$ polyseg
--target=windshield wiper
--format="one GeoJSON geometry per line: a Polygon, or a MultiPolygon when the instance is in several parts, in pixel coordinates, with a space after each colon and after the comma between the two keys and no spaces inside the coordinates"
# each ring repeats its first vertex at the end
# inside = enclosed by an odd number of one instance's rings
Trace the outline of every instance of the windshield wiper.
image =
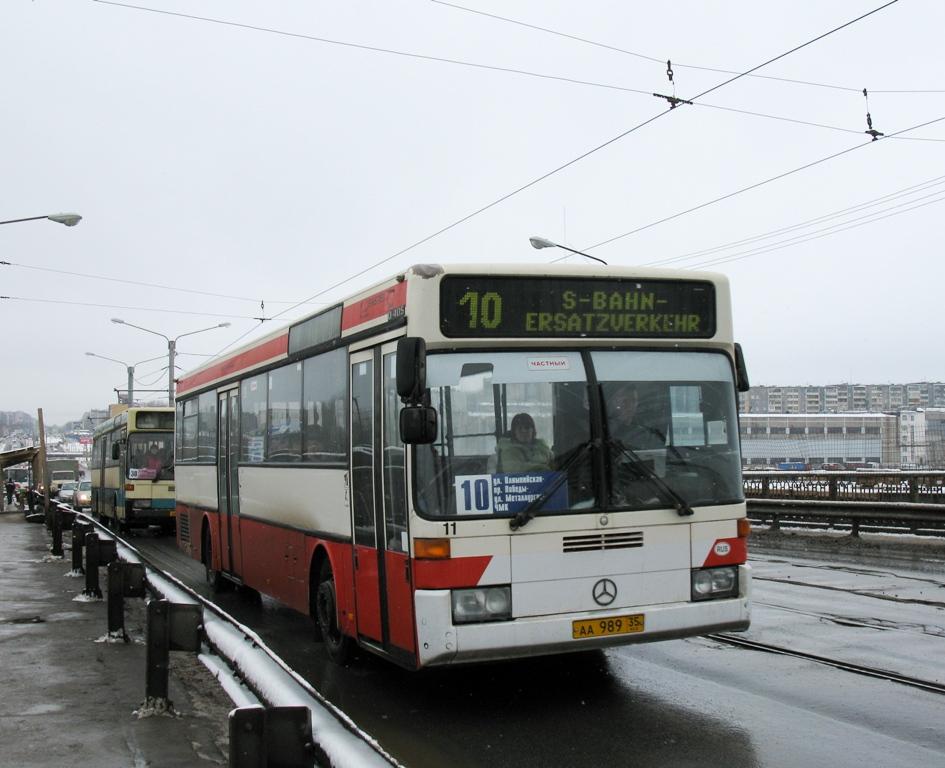
{"type": "Polygon", "coordinates": [[[540,509],[554,494],[561,486],[567,478],[568,470],[581,458],[587,454],[591,447],[600,447],[600,439],[594,439],[587,441],[576,448],[569,457],[565,460],[557,471],[559,475],[541,494],[510,519],[509,525],[512,530],[518,530],[535,517],[540,509]]]}
{"type": "Polygon", "coordinates": [[[694,514],[694,510],[684,498],[674,490],[634,451],[615,438],[611,438],[608,443],[611,447],[616,449],[620,454],[629,459],[632,466],[643,478],[648,480],[671,504],[680,516],[690,516],[694,514]]]}

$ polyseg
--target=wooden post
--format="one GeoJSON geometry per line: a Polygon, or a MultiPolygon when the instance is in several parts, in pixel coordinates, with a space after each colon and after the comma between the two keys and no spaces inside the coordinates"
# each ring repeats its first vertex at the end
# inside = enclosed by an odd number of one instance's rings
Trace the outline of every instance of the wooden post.
{"type": "Polygon", "coordinates": [[[44,489],[44,517],[45,523],[49,528],[51,523],[49,509],[50,486],[46,447],[43,408],[38,408],[38,425],[40,445],[40,460],[39,465],[41,476],[40,480],[44,489]]]}

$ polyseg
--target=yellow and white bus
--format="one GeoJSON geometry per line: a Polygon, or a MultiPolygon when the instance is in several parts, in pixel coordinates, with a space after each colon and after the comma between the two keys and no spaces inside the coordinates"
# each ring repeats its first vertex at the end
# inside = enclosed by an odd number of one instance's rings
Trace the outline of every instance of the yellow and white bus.
{"type": "Polygon", "coordinates": [[[733,342],[729,286],[724,275],[597,265],[420,265],[196,369],[180,379],[177,398],[178,544],[204,565],[213,587],[228,581],[246,584],[314,617],[329,656],[338,660],[353,642],[408,668],[556,653],[742,629],[749,625],[748,523],[742,487],[736,395],[748,385],[740,348],[733,342]]]}
{"type": "Polygon", "coordinates": [[[170,407],[132,407],[105,422],[94,431],[90,468],[92,487],[92,511],[105,524],[117,530],[125,530],[131,527],[156,525],[171,533],[174,529],[176,517],[173,449],[174,443],[174,409],[170,407]]]}

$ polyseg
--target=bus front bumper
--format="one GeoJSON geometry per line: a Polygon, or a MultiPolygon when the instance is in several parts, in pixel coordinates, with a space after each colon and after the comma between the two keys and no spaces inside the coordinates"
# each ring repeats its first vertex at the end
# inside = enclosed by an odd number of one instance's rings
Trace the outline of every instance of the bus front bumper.
{"type": "Polygon", "coordinates": [[[417,591],[415,598],[418,640],[418,663],[423,666],[510,659],[529,656],[562,653],[703,635],[723,631],[743,631],[751,622],[748,596],[707,601],[636,606],[631,609],[604,610],[587,613],[531,617],[485,623],[454,625],[451,618],[450,590],[417,591]],[[592,619],[596,621],[625,616],[629,614],[644,614],[644,631],[590,638],[573,639],[573,622],[592,619]]]}

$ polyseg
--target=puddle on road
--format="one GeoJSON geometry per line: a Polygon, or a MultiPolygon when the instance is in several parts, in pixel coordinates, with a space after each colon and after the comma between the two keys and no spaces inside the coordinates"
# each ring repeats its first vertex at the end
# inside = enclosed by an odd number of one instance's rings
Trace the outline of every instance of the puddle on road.
{"type": "Polygon", "coordinates": [[[44,623],[45,619],[40,616],[31,616],[29,617],[0,618],[0,624],[29,624],[44,623]]]}

